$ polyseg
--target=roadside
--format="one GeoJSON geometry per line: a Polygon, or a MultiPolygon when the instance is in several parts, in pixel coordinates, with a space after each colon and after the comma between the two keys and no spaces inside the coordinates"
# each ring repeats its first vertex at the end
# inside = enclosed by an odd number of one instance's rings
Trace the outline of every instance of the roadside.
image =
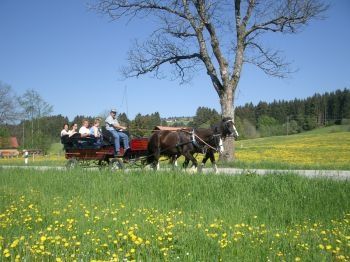
{"type": "MultiPolygon", "coordinates": [[[[350,170],[345,170],[347,171],[341,170],[282,170],[260,169],[251,169],[229,168],[218,168],[218,175],[252,175],[283,174],[295,174],[303,176],[310,178],[326,178],[338,180],[350,180],[350,170]]],[[[19,166],[13,165],[11,166],[0,166],[0,170],[3,169],[26,168],[38,170],[58,170],[67,171],[66,167],[60,166],[19,166]]],[[[204,168],[203,171],[204,174],[213,174],[214,170],[211,168],[204,168]]],[[[98,170],[97,166],[90,168],[85,168],[88,170],[98,170]]],[[[170,169],[160,169],[166,171],[172,170],[170,169]]],[[[126,172],[132,171],[129,169],[125,169],[126,172]]]]}

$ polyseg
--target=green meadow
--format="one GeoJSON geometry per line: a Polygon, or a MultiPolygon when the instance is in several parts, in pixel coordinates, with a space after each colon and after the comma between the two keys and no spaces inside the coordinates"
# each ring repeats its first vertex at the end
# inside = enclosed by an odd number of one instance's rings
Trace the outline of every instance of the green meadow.
{"type": "Polygon", "coordinates": [[[320,128],[312,131],[288,136],[278,136],[254,139],[236,141],[235,162],[228,164],[231,166],[245,168],[289,169],[323,169],[346,170],[350,170],[350,125],[343,125],[341,126],[332,126],[324,128],[320,128]]]}
{"type": "Polygon", "coordinates": [[[215,175],[193,175],[183,172],[167,172],[135,171],[125,172],[91,171],[84,169],[76,169],[68,171],[42,171],[26,169],[0,169],[0,261],[225,261],[315,261],[350,260],[350,182],[324,179],[310,179],[290,174],[261,176],[242,174],[237,176],[215,175]]]}

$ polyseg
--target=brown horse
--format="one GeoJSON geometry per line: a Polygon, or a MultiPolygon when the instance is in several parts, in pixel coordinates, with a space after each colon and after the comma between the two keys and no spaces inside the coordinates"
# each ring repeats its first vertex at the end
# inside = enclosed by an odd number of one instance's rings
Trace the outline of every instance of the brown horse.
{"type": "Polygon", "coordinates": [[[154,169],[159,169],[159,157],[162,155],[169,157],[173,165],[178,157],[182,154],[185,158],[184,168],[188,166],[189,161],[192,161],[192,166],[196,169],[198,165],[197,161],[192,155],[197,152],[206,154],[204,164],[209,157],[216,168],[214,152],[222,147],[222,141],[221,139],[231,135],[238,137],[238,134],[231,118],[224,118],[210,129],[195,129],[191,132],[186,130],[172,131],[162,131],[156,132],[149,138],[147,164],[152,164],[154,169]]]}
{"type": "MultiPolygon", "coordinates": [[[[214,153],[218,152],[222,153],[224,151],[223,144],[223,139],[229,136],[233,136],[236,140],[239,136],[237,130],[231,118],[227,117],[222,119],[222,121],[213,126],[209,129],[195,129],[194,132],[195,146],[193,151],[191,152],[192,154],[199,153],[205,154],[205,155],[200,166],[200,172],[205,163],[209,158],[216,174],[218,171],[215,159],[214,153]]],[[[183,164],[185,168],[188,166],[190,159],[186,158],[183,164]]]]}
{"type": "Polygon", "coordinates": [[[172,131],[165,130],[161,130],[153,133],[149,139],[148,144],[148,155],[146,160],[147,164],[151,164],[154,169],[157,170],[159,169],[159,160],[160,156],[168,156],[174,166],[176,160],[180,155],[184,155],[186,159],[191,160],[194,165],[197,166],[197,161],[191,153],[194,149],[189,132],[184,130],[172,131]]]}

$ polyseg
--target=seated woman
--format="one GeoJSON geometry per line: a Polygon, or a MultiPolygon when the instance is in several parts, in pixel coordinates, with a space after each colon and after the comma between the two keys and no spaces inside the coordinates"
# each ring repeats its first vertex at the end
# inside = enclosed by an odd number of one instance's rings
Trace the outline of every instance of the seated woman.
{"type": "Polygon", "coordinates": [[[63,128],[61,132],[61,137],[68,135],[69,135],[68,133],[69,129],[68,131],[68,125],[66,122],[63,126],[63,128]]]}
{"type": "Polygon", "coordinates": [[[63,128],[60,134],[61,138],[61,142],[62,144],[66,144],[68,142],[69,136],[68,129],[68,125],[66,122],[63,126],[63,128]]]}
{"type": "Polygon", "coordinates": [[[73,123],[71,126],[71,128],[68,132],[69,137],[71,137],[76,134],[77,134],[77,131],[78,127],[77,123],[73,123]]]}

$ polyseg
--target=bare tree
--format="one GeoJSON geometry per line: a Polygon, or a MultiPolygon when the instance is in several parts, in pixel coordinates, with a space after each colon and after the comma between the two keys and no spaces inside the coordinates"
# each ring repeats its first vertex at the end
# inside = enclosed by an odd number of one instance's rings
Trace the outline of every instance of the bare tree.
{"type": "MultiPolygon", "coordinates": [[[[234,99],[244,63],[252,63],[269,75],[277,77],[285,77],[291,70],[288,62],[284,60],[279,51],[269,49],[262,43],[263,36],[268,33],[295,34],[312,19],[317,18],[329,7],[320,0],[244,0],[148,0],[96,0],[95,8],[100,12],[107,15],[114,20],[126,17],[130,19],[141,18],[143,24],[149,16],[156,19],[156,25],[148,40],[143,43],[135,42],[128,55],[129,64],[123,70],[125,77],[135,77],[148,73],[152,73],[158,77],[162,77],[161,67],[167,64],[171,66],[173,77],[180,78],[182,82],[188,81],[196,70],[204,67],[220,99],[222,116],[234,117],[234,99]]],[[[230,138],[225,143],[225,154],[223,159],[229,160],[233,159],[233,142],[230,138]]]]}
{"type": "Polygon", "coordinates": [[[17,107],[16,106],[17,99],[15,95],[12,90],[11,86],[5,84],[1,82],[0,83],[0,125],[2,124],[9,123],[13,123],[17,121],[18,119],[17,107]]]}
{"type": "Polygon", "coordinates": [[[30,120],[31,122],[31,147],[35,146],[34,145],[34,137],[35,139],[34,132],[34,123],[36,119],[36,130],[39,136],[41,132],[40,127],[40,118],[47,116],[51,114],[53,110],[53,107],[46,102],[42,98],[38,92],[32,89],[28,89],[22,96],[18,98],[19,103],[22,108],[22,112],[23,120],[30,120]]]}

